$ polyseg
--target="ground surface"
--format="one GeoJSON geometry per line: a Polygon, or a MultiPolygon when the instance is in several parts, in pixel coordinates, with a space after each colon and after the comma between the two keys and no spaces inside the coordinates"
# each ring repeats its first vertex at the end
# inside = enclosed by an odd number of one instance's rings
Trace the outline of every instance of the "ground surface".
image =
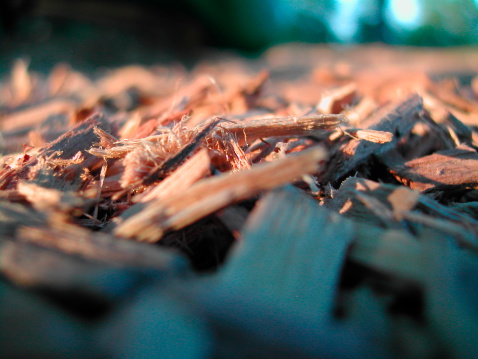
{"type": "Polygon", "coordinates": [[[232,357],[363,357],[472,358],[478,342],[477,292],[478,206],[478,51],[471,48],[448,49],[336,48],[290,45],[270,49],[260,59],[248,60],[222,53],[211,56],[190,69],[181,65],[131,66],[90,72],[88,76],[63,63],[41,73],[29,70],[28,63],[20,58],[0,83],[0,127],[2,131],[0,181],[0,290],[5,303],[0,310],[0,344],[10,357],[232,357]]]}

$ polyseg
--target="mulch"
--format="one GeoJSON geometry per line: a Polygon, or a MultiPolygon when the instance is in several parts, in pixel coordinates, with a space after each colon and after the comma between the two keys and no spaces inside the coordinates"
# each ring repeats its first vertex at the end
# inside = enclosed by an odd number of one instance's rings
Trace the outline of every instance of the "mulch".
{"type": "Polygon", "coordinates": [[[15,61],[10,76],[0,81],[0,234],[0,297],[0,346],[7,357],[100,357],[125,358],[182,357],[187,358],[228,357],[358,358],[362,357],[473,358],[478,350],[478,128],[478,52],[469,48],[445,50],[390,48],[375,46],[346,49],[291,45],[272,48],[256,61],[225,54],[204,60],[189,70],[179,64],[150,66],[132,65],[85,75],[62,63],[43,75],[29,70],[26,60],[15,61]]]}

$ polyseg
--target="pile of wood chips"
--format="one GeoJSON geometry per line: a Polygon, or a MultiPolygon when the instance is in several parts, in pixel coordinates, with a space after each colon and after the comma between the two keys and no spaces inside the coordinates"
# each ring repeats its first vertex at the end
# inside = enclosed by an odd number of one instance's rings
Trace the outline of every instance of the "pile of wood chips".
{"type": "Polygon", "coordinates": [[[374,47],[340,50],[312,47],[288,46],[273,48],[256,61],[230,57],[205,61],[189,71],[179,65],[149,67],[131,66],[99,72],[89,77],[63,64],[42,75],[29,71],[27,61],[17,60],[9,77],[0,82],[1,157],[0,162],[0,297],[0,345],[7,357],[218,358],[291,358],[475,358],[478,347],[478,51],[467,49],[433,51],[374,47]]]}

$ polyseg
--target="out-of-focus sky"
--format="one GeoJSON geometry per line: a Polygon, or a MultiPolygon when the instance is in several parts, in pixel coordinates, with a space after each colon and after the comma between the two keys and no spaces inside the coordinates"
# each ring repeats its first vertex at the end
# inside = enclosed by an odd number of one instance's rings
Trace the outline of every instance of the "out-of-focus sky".
{"type": "MultiPolygon", "coordinates": [[[[364,24],[372,24],[382,20],[385,25],[383,29],[382,39],[386,42],[399,43],[414,45],[434,45],[443,46],[467,44],[476,44],[478,40],[478,0],[386,0],[382,1],[372,0],[334,0],[335,8],[333,20],[330,25],[339,41],[347,43],[357,41],[357,36],[361,30],[360,26],[364,24]]],[[[367,41],[367,38],[362,38],[361,41],[367,41]]]]}
{"type": "MultiPolygon", "coordinates": [[[[371,23],[379,22],[379,15],[376,8],[379,3],[375,1],[371,2],[377,4],[365,4],[360,0],[336,0],[336,5],[337,9],[331,21],[331,26],[338,39],[344,42],[351,42],[359,31],[359,21],[362,18],[371,23]]],[[[408,31],[412,31],[420,27],[422,19],[422,8],[419,0],[390,0],[383,3],[384,8],[383,13],[385,20],[391,27],[401,29],[408,31]]]]}

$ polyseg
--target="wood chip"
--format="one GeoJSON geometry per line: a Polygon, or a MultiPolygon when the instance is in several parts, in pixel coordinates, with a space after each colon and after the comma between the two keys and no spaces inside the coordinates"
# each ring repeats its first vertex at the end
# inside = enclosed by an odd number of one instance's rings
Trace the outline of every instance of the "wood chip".
{"type": "Polygon", "coordinates": [[[1,305],[0,345],[8,357],[159,357],[166,351],[188,357],[241,357],[340,358],[475,358],[477,350],[478,194],[478,79],[478,51],[474,49],[404,49],[375,46],[342,48],[290,44],[270,49],[254,61],[222,54],[188,68],[179,65],[129,66],[84,74],[63,63],[42,74],[31,71],[26,60],[15,61],[10,75],[0,81],[0,294],[8,306],[1,305]],[[58,355],[56,328],[60,328],[69,345],[58,355]]]}
{"type": "Polygon", "coordinates": [[[255,120],[233,123],[228,122],[220,125],[225,130],[238,137],[240,144],[250,144],[254,141],[261,138],[284,136],[294,136],[313,135],[316,131],[333,129],[347,121],[345,117],[341,115],[317,115],[315,116],[292,117],[282,118],[264,118],[259,120],[255,120]]]}
{"type": "Polygon", "coordinates": [[[251,169],[230,174],[225,174],[201,181],[192,186],[187,190],[163,200],[154,201],[139,213],[127,219],[116,227],[115,234],[128,238],[134,238],[144,241],[159,241],[167,230],[178,229],[192,223],[196,220],[216,211],[230,203],[246,199],[264,190],[271,189],[293,180],[305,174],[318,172],[319,162],[326,159],[326,152],[320,148],[313,148],[299,154],[289,156],[274,162],[257,165],[251,169]]]}
{"type": "Polygon", "coordinates": [[[399,141],[409,133],[412,128],[420,119],[421,114],[423,110],[422,101],[418,95],[414,95],[403,102],[391,105],[384,109],[362,124],[371,130],[388,132],[394,135],[392,141],[381,144],[356,140],[351,140],[339,147],[334,155],[332,155],[326,173],[324,174],[323,181],[328,182],[328,181],[335,182],[347,174],[352,172],[360,165],[366,162],[370,157],[387,151],[396,146],[399,141]]]}
{"type": "Polygon", "coordinates": [[[324,208],[318,207],[315,202],[304,196],[297,190],[286,187],[271,192],[261,200],[246,224],[243,234],[244,238],[220,277],[220,282],[245,289],[250,288],[256,292],[276,293],[276,297],[287,306],[292,306],[312,313],[315,320],[323,320],[329,317],[333,310],[339,275],[347,248],[353,238],[353,223],[340,218],[324,208]],[[308,256],[315,256],[311,261],[301,261],[306,252],[308,256]],[[288,268],[286,277],[280,274],[283,267],[288,268]]]}
{"type": "Polygon", "coordinates": [[[431,155],[419,158],[406,162],[401,165],[393,166],[390,170],[399,181],[406,184],[411,188],[423,191],[437,187],[458,186],[463,187],[476,188],[478,181],[478,155],[475,150],[465,145],[462,145],[453,149],[437,152],[431,155]]]}
{"type": "Polygon", "coordinates": [[[357,88],[356,84],[352,83],[335,90],[329,94],[323,97],[317,106],[317,109],[321,112],[325,114],[339,114],[352,104],[357,92],[357,88]]]}

